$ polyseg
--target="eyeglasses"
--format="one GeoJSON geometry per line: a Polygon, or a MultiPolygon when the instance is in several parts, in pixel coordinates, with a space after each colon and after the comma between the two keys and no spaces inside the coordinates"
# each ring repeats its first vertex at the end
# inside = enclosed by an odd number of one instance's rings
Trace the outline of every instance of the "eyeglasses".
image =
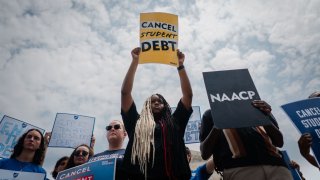
{"type": "Polygon", "coordinates": [[[113,128],[116,130],[121,129],[121,128],[120,124],[116,124],[112,126],[113,125],[110,125],[106,126],[106,130],[109,131],[113,128]]]}
{"type": "Polygon", "coordinates": [[[82,151],[80,150],[78,151],[77,151],[73,154],[76,156],[80,156],[80,155],[84,157],[88,155],[90,153],[86,151],[82,151]]]}

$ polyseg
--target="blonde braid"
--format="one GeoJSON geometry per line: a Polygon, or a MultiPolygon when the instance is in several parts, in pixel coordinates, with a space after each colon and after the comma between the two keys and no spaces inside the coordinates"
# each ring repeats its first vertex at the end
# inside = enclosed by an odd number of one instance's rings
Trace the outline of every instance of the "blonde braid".
{"type": "Polygon", "coordinates": [[[136,164],[136,157],[138,160],[138,162],[140,166],[140,170],[144,175],[145,173],[145,178],[147,178],[147,169],[148,163],[150,159],[151,147],[152,149],[152,156],[153,154],[152,163],[152,168],[154,164],[155,151],[154,136],[154,131],[156,123],[155,123],[151,107],[151,97],[149,97],[145,102],[139,119],[137,121],[135,128],[134,138],[133,143],[131,161],[134,164],[136,164]]]}

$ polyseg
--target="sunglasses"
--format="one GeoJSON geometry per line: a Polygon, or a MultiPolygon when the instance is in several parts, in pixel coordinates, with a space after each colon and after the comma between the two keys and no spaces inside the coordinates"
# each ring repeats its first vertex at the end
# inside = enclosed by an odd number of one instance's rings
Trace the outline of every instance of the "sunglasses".
{"type": "Polygon", "coordinates": [[[74,156],[78,156],[77,157],[81,155],[81,156],[85,157],[90,153],[86,151],[84,151],[78,150],[80,151],[76,151],[74,154],[74,156]]]}
{"type": "Polygon", "coordinates": [[[106,130],[109,131],[113,128],[116,130],[121,129],[121,128],[120,124],[116,124],[112,126],[113,125],[110,125],[106,126],[106,130]]]}

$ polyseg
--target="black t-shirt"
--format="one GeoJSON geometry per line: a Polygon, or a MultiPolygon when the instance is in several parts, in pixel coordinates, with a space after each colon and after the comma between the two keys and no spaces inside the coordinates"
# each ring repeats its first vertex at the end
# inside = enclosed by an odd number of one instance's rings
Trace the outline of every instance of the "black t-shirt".
{"type": "MultiPolygon", "coordinates": [[[[286,167],[285,163],[281,157],[275,157],[269,153],[264,140],[260,134],[251,127],[244,128],[240,128],[236,129],[237,134],[240,138],[246,152],[246,156],[237,158],[232,158],[233,155],[231,151],[227,140],[224,133],[220,128],[218,131],[218,137],[212,153],[214,158],[215,164],[220,171],[231,168],[248,166],[255,165],[277,165],[286,167]]],[[[202,143],[209,134],[214,125],[210,109],[203,114],[199,138],[202,143]]],[[[277,123],[274,118],[270,118],[274,125],[278,127],[277,123]]]]}
{"type": "MultiPolygon", "coordinates": [[[[171,115],[174,120],[174,129],[173,134],[178,138],[177,144],[173,144],[181,149],[181,153],[173,154],[173,163],[179,163],[179,168],[175,174],[179,175],[178,179],[190,179],[191,173],[187,159],[186,155],[184,142],[183,139],[186,126],[190,117],[192,113],[192,108],[189,110],[186,109],[181,101],[178,102],[177,108],[173,114],[171,115]]],[[[144,177],[140,170],[140,166],[136,164],[134,166],[131,162],[131,158],[133,142],[135,128],[139,115],[136,109],[135,103],[133,102],[128,112],[127,113],[121,112],[125,127],[128,134],[129,140],[126,150],[124,159],[123,164],[123,168],[128,174],[130,179],[139,179],[144,177]]],[[[154,166],[152,167],[150,163],[148,165],[148,170],[147,174],[149,179],[168,179],[165,172],[164,156],[161,132],[161,128],[159,123],[156,123],[154,132],[155,152],[154,166]]],[[[152,157],[152,149],[151,153],[150,157],[152,157]]]]}

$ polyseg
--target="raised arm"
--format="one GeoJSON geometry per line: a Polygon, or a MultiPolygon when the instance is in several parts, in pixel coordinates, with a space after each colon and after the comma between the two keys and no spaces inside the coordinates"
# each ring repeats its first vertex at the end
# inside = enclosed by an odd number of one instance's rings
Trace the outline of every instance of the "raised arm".
{"type": "Polygon", "coordinates": [[[282,147],[284,143],[282,134],[277,126],[277,123],[274,117],[271,112],[272,110],[270,105],[264,101],[260,100],[254,100],[252,103],[254,107],[258,108],[260,110],[269,116],[269,117],[273,124],[264,126],[264,128],[271,139],[272,140],[272,144],[276,146],[277,147],[282,147]]]}
{"type": "Polygon", "coordinates": [[[135,74],[138,64],[140,52],[142,50],[138,47],[136,48],[134,48],[131,52],[132,57],[132,61],[125,77],[122,84],[121,93],[121,107],[122,111],[127,112],[128,112],[129,109],[133,102],[133,99],[131,93],[132,91],[135,74]]]}
{"type": "Polygon", "coordinates": [[[310,154],[310,150],[312,143],[312,137],[310,133],[304,133],[306,134],[302,134],[298,141],[298,142],[300,153],[306,160],[314,166],[318,168],[320,168],[316,161],[315,157],[310,154]]]}
{"type": "Polygon", "coordinates": [[[177,54],[179,62],[178,72],[180,79],[181,88],[182,92],[182,96],[181,100],[184,105],[187,109],[190,109],[192,104],[192,98],[193,94],[190,82],[185,69],[184,67],[184,63],[185,55],[179,50],[178,49],[177,54]]]}
{"type": "Polygon", "coordinates": [[[204,113],[201,120],[201,124],[200,128],[199,137],[201,143],[200,144],[200,150],[202,159],[206,160],[213,155],[214,146],[215,148],[217,145],[218,140],[221,133],[221,130],[215,128],[213,122],[212,114],[210,109],[209,109],[204,112],[204,113]]]}
{"type": "Polygon", "coordinates": [[[200,143],[200,150],[202,159],[206,160],[212,156],[212,154],[214,147],[216,144],[217,140],[219,136],[219,130],[213,127],[210,132],[208,136],[205,139],[205,140],[200,143]]]}

